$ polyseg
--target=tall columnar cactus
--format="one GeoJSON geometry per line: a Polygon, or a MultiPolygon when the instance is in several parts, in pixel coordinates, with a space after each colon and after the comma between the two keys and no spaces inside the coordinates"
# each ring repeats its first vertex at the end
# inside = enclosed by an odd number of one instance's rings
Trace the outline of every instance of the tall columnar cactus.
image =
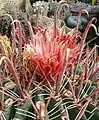
{"type": "Polygon", "coordinates": [[[42,26],[36,26],[33,29],[29,21],[28,23],[30,35],[27,39],[25,36],[24,29],[21,25],[21,22],[17,20],[12,23],[13,27],[12,34],[12,40],[10,44],[6,36],[0,37],[0,58],[1,56],[0,63],[0,101],[1,105],[0,112],[0,119],[3,120],[98,120],[99,116],[98,104],[99,96],[98,98],[99,93],[98,82],[99,66],[97,66],[97,61],[96,56],[98,45],[91,49],[85,42],[89,30],[92,26],[98,35],[97,30],[94,24],[91,23],[96,19],[92,19],[87,26],[83,34],[78,32],[78,26],[67,34],[64,32],[64,27],[60,29],[57,25],[57,22],[53,28],[45,28],[42,26]]]}

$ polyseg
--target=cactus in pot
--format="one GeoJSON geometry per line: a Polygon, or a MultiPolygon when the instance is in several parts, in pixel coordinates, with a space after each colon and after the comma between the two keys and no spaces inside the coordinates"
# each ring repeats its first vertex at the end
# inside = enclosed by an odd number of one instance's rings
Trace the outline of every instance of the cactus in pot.
{"type": "Polygon", "coordinates": [[[53,27],[45,28],[39,24],[35,27],[30,26],[32,25],[28,21],[29,33],[29,37],[27,38],[25,37],[25,33],[20,21],[16,20],[12,22],[12,38],[11,42],[6,36],[0,36],[0,105],[1,103],[0,112],[0,119],[3,120],[63,120],[90,120],[99,118],[98,101],[99,100],[98,95],[99,94],[98,81],[99,66],[96,65],[97,61],[96,56],[98,46],[96,46],[91,50],[85,42],[90,27],[93,27],[98,35],[96,27],[92,22],[96,19],[92,19],[87,26],[83,34],[78,31],[78,23],[77,27],[66,34],[64,30],[64,27],[60,28],[58,26],[57,16],[53,27]]]}

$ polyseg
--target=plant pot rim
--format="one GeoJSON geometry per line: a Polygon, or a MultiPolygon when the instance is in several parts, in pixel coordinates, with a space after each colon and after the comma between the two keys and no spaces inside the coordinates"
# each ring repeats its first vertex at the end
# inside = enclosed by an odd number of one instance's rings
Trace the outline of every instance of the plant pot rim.
{"type": "Polygon", "coordinates": [[[72,13],[73,16],[78,16],[79,13],[79,11],[83,10],[83,9],[86,9],[89,12],[89,15],[91,19],[93,17],[99,18],[99,4],[98,7],[96,6],[96,7],[91,5],[89,7],[88,5],[84,5],[84,6],[72,7],[70,8],[70,11],[72,13]],[[97,7],[97,8],[96,7],[97,7]]]}
{"type": "Polygon", "coordinates": [[[79,11],[85,9],[90,13],[99,13],[99,5],[91,6],[93,5],[83,5],[79,6],[76,6],[78,7],[72,6],[70,7],[70,11],[73,12],[78,12],[79,14],[79,11]],[[98,6],[98,7],[97,8],[97,6],[98,6]]]}

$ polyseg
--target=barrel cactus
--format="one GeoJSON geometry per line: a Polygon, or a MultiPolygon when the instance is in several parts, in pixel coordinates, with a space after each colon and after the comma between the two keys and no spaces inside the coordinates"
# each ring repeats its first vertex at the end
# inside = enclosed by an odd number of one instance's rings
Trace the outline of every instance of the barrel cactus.
{"type": "Polygon", "coordinates": [[[98,47],[97,45],[92,48],[91,49],[85,41],[89,30],[92,26],[98,36],[97,29],[94,24],[92,24],[95,19],[92,19],[88,24],[83,33],[78,32],[78,25],[68,33],[65,33],[64,26],[62,28],[58,27],[57,18],[54,25],[55,26],[46,28],[42,25],[37,25],[36,27],[32,27],[30,22],[28,22],[29,35],[27,38],[25,35],[24,29],[22,26],[20,21],[16,20],[12,21],[12,30],[11,34],[13,39],[9,40],[6,36],[0,36],[0,119],[3,120],[95,120],[99,119],[99,96],[98,98],[99,92],[98,80],[99,74],[99,67],[97,57],[97,51],[98,47]]]}

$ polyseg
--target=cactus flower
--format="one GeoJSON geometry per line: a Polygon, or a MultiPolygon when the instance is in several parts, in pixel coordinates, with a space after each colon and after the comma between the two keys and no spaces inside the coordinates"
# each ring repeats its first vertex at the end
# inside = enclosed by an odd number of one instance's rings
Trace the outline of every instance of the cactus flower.
{"type": "Polygon", "coordinates": [[[59,73],[63,65],[64,59],[67,58],[67,66],[68,66],[73,62],[77,55],[78,48],[76,44],[78,35],[77,37],[74,32],[68,33],[70,34],[66,34],[63,32],[59,32],[58,30],[58,34],[54,37],[54,33],[52,29],[44,29],[40,28],[34,35],[32,42],[31,41],[28,45],[27,43],[24,50],[24,60],[27,64],[27,66],[31,72],[36,68],[36,74],[40,76],[40,78],[46,81],[46,80],[50,82],[51,83],[55,82],[56,83],[58,79],[59,75],[59,73]]]}

